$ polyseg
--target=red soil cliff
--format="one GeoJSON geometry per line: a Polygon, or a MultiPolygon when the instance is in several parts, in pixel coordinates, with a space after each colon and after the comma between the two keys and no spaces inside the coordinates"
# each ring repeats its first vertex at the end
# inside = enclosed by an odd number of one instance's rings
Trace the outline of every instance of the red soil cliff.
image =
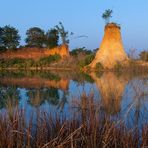
{"type": "Polygon", "coordinates": [[[25,48],[19,49],[12,51],[8,51],[10,50],[0,53],[0,59],[10,59],[17,58],[28,59],[30,58],[35,59],[39,59],[39,58],[51,55],[58,54],[62,57],[66,57],[69,56],[69,50],[68,45],[62,45],[51,49],[43,48],[25,48]]]}

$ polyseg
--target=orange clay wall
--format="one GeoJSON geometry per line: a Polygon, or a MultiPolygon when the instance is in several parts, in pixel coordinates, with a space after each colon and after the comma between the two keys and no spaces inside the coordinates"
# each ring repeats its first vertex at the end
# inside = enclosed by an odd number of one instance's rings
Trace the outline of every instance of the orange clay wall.
{"type": "Polygon", "coordinates": [[[32,59],[36,59],[34,60],[41,58],[41,57],[45,57],[51,55],[58,54],[62,57],[68,57],[69,55],[69,50],[68,45],[62,45],[51,49],[43,48],[24,48],[11,51],[8,51],[10,50],[0,53],[0,59],[9,59],[18,58],[27,59],[31,58],[32,59]]]}

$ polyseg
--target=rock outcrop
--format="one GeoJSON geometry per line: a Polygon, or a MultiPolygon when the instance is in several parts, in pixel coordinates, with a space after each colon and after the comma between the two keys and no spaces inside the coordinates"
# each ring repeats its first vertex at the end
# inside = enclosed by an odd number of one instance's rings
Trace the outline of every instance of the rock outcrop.
{"type": "Polygon", "coordinates": [[[117,63],[123,63],[129,60],[128,59],[128,58],[124,50],[124,49],[123,45],[120,31],[120,27],[117,25],[113,23],[112,23],[105,25],[105,32],[103,40],[100,46],[100,49],[97,51],[95,59],[92,62],[89,66],[92,68],[95,68],[97,63],[101,63],[102,64],[104,68],[112,69],[115,65],[117,63]]]}
{"type": "Polygon", "coordinates": [[[36,59],[34,60],[41,58],[41,57],[45,57],[51,55],[59,54],[62,57],[68,57],[69,55],[69,50],[68,45],[62,45],[51,49],[43,48],[25,48],[19,49],[12,51],[8,51],[10,50],[0,53],[0,59],[11,59],[15,58],[30,59],[28,58],[32,59],[36,59]]]}

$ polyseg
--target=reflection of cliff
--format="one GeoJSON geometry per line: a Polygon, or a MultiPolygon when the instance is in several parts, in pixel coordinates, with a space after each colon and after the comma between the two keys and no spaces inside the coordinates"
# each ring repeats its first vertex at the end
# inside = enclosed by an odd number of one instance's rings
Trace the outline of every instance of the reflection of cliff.
{"type": "Polygon", "coordinates": [[[106,112],[108,112],[110,114],[115,114],[119,112],[120,110],[120,104],[124,90],[125,86],[127,82],[127,80],[126,80],[121,77],[118,78],[114,73],[108,72],[109,73],[105,73],[101,76],[103,77],[98,78],[95,73],[91,73],[92,78],[94,79],[97,87],[100,93],[103,104],[103,106],[106,112]]]}
{"type": "Polygon", "coordinates": [[[69,80],[65,79],[56,80],[42,79],[44,78],[34,77],[30,78],[28,77],[18,78],[2,77],[4,78],[0,78],[0,83],[7,86],[11,85],[12,86],[17,86],[27,88],[39,88],[44,87],[48,88],[49,87],[58,88],[64,90],[68,90],[69,84],[69,80]]]}
{"type": "Polygon", "coordinates": [[[42,48],[43,49],[37,48],[28,48],[20,49],[13,51],[9,51],[3,52],[2,51],[1,56],[0,58],[3,59],[10,59],[17,58],[28,59],[30,58],[35,59],[39,59],[39,58],[51,55],[58,54],[62,56],[60,57],[69,56],[69,50],[67,45],[62,45],[57,47],[56,47],[52,49],[48,49],[44,48],[46,49],[42,48]]]}

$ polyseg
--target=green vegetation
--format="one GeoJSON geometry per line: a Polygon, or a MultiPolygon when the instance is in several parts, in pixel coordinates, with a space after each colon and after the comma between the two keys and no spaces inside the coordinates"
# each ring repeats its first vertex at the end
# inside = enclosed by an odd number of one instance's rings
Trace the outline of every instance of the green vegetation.
{"type": "Polygon", "coordinates": [[[105,10],[106,11],[102,14],[102,18],[106,21],[105,22],[107,25],[110,21],[111,16],[112,17],[113,10],[109,9],[105,10]]]}
{"type": "Polygon", "coordinates": [[[32,46],[35,47],[33,46],[38,47],[43,47],[44,41],[45,40],[44,31],[41,29],[37,27],[33,27],[26,31],[27,38],[25,39],[27,46],[32,47],[32,46]]]}
{"type": "Polygon", "coordinates": [[[87,49],[84,47],[80,48],[77,48],[72,50],[70,53],[71,56],[77,56],[81,54],[82,55],[87,55],[92,54],[92,51],[87,49]]]}
{"type": "Polygon", "coordinates": [[[18,30],[13,27],[9,26],[5,25],[7,26],[1,27],[0,28],[0,49],[16,49],[18,47],[20,39],[20,37],[18,33],[18,30]]]}
{"type": "Polygon", "coordinates": [[[5,60],[3,59],[0,60],[0,67],[1,69],[6,68],[19,68],[17,69],[21,68],[19,69],[23,68],[24,70],[24,68],[28,69],[26,68],[37,67],[46,67],[51,66],[49,65],[53,62],[56,62],[60,60],[61,58],[61,56],[56,54],[55,55],[51,55],[47,57],[40,58],[40,59],[36,61],[32,59],[23,59],[17,58],[5,60]]]}
{"type": "MultiPolygon", "coordinates": [[[[19,48],[28,47],[32,47],[43,48],[45,47],[50,49],[55,47],[58,46],[59,46],[59,38],[61,38],[62,45],[63,44],[68,44],[69,42],[69,38],[68,40],[69,34],[69,32],[67,31],[65,31],[65,29],[62,23],[60,22],[58,26],[57,24],[54,28],[48,29],[48,31],[47,32],[42,29],[38,27],[33,27],[29,28],[26,32],[26,37],[25,39],[26,45],[20,45],[20,40],[21,38],[19,34],[17,29],[8,25],[4,26],[5,27],[0,27],[0,50],[6,50],[17,49],[19,45],[19,48]]],[[[70,35],[73,35],[73,33],[70,33],[70,35]]]]}
{"type": "Polygon", "coordinates": [[[0,68],[12,68],[10,67],[21,68],[21,67],[24,68],[25,66],[25,60],[23,59],[17,58],[13,58],[15,59],[3,60],[4,59],[0,60],[0,68]]]}
{"type": "Polygon", "coordinates": [[[49,30],[45,33],[44,30],[41,29],[37,27],[32,27],[34,28],[30,28],[29,31],[28,29],[26,33],[27,37],[25,40],[28,47],[37,47],[41,48],[43,47],[52,48],[58,46],[59,37],[59,33],[57,29],[54,28],[49,30]]]}
{"type": "Polygon", "coordinates": [[[96,72],[102,72],[104,69],[103,65],[99,62],[96,64],[96,72]]]}
{"type": "Polygon", "coordinates": [[[53,29],[48,30],[45,36],[46,39],[45,42],[46,40],[45,44],[47,48],[53,48],[57,46],[58,46],[59,38],[59,33],[57,29],[53,28],[53,29]]]}
{"type": "Polygon", "coordinates": [[[40,58],[40,60],[36,63],[40,66],[49,66],[52,62],[59,61],[61,58],[61,56],[57,54],[51,56],[40,58]]]}
{"type": "Polygon", "coordinates": [[[13,78],[20,78],[29,77],[27,78],[37,77],[50,80],[59,81],[61,80],[60,76],[56,74],[54,74],[49,71],[41,70],[43,71],[37,70],[31,70],[33,71],[27,70],[14,70],[16,71],[2,70],[4,71],[0,71],[0,78],[6,77],[13,78]]]}
{"type": "Polygon", "coordinates": [[[0,109],[7,107],[9,107],[13,106],[13,107],[18,105],[19,99],[19,91],[16,87],[12,86],[8,86],[10,87],[0,87],[0,109]]]}
{"type": "Polygon", "coordinates": [[[92,62],[95,57],[95,55],[93,54],[89,54],[91,55],[87,55],[83,60],[79,61],[78,65],[82,68],[88,65],[92,62]]]}
{"type": "Polygon", "coordinates": [[[80,48],[77,48],[72,50],[70,53],[71,56],[75,62],[73,62],[77,65],[75,66],[80,69],[80,70],[86,66],[90,64],[95,57],[95,53],[93,51],[89,50],[84,47],[80,48]]]}
{"type": "Polygon", "coordinates": [[[140,60],[142,60],[148,62],[148,51],[143,51],[138,55],[140,56],[140,60]]]}

